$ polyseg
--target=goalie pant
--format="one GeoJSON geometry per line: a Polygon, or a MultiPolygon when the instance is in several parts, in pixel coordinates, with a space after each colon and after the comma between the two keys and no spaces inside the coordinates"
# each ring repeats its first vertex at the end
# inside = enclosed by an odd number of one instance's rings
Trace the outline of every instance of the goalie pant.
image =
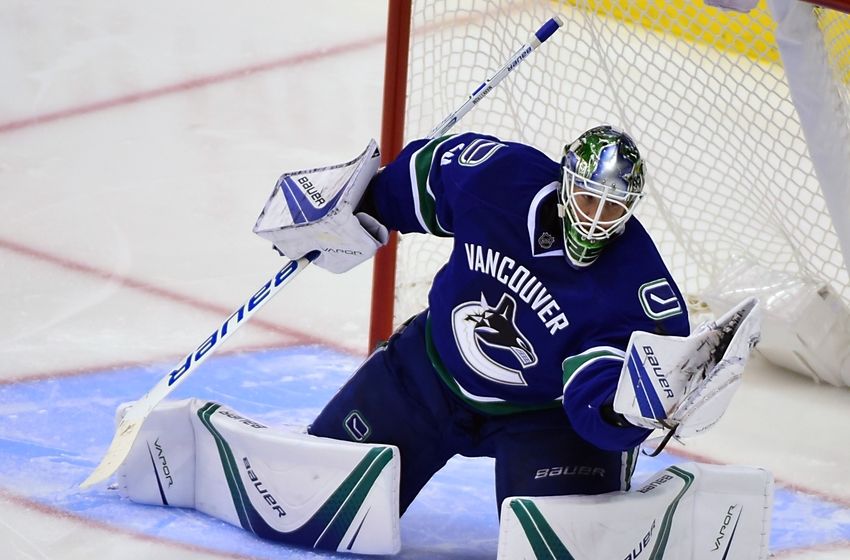
{"type": "Polygon", "coordinates": [[[562,407],[502,415],[488,415],[470,407],[451,392],[436,372],[427,355],[425,325],[428,317],[425,311],[392,336],[386,345],[376,350],[340,390],[309,427],[311,435],[357,442],[389,444],[399,448],[401,458],[400,514],[404,512],[429,479],[455,455],[495,458],[497,507],[508,496],[540,496],[602,493],[627,489],[634,466],[635,450],[622,452],[601,450],[579,437],[573,429],[562,407]]]}

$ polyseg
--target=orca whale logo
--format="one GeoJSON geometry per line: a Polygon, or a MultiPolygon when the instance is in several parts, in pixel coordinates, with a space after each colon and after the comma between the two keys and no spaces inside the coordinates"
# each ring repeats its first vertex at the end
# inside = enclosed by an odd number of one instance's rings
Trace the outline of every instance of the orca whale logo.
{"type": "Polygon", "coordinates": [[[453,329],[457,346],[465,362],[472,370],[486,378],[501,383],[515,385],[527,385],[520,370],[535,366],[538,360],[532,345],[515,324],[516,302],[509,294],[503,294],[498,304],[494,307],[489,304],[482,292],[481,302],[468,302],[455,307],[452,316],[453,329]],[[501,363],[509,356],[508,351],[513,357],[510,364],[501,363]],[[518,365],[521,369],[511,367],[518,365]]]}

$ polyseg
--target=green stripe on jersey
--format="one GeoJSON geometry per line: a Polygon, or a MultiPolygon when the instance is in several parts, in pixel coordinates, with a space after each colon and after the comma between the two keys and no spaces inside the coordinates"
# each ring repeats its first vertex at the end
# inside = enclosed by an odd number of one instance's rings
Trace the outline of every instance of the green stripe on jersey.
{"type": "Polygon", "coordinates": [[[429,179],[430,172],[434,162],[434,156],[437,148],[455,135],[447,135],[432,140],[414,154],[411,160],[412,169],[415,180],[413,195],[418,202],[417,217],[427,232],[442,237],[451,237],[452,233],[443,228],[440,224],[436,212],[436,200],[430,188],[429,179]]]}
{"type": "Polygon", "coordinates": [[[565,359],[562,365],[563,371],[563,384],[565,385],[578,371],[592,360],[600,358],[616,359],[622,361],[624,356],[609,349],[602,348],[591,349],[580,354],[565,359]]]}

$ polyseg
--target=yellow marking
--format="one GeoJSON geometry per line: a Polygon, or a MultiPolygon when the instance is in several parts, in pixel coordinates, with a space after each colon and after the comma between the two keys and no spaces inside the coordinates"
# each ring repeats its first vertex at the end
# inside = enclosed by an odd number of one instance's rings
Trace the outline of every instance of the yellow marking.
{"type": "MultiPolygon", "coordinates": [[[[745,14],[704,5],[703,0],[673,0],[665,2],[650,0],[558,0],[557,4],[564,6],[569,5],[653,31],[675,36],[689,43],[702,44],[721,51],[743,55],[751,59],[771,63],[780,63],[780,58],[774,36],[776,25],[767,7],[765,0],[760,0],[755,9],[745,14]]],[[[850,15],[827,9],[817,8],[821,27],[824,33],[826,48],[836,76],[846,84],[850,84],[850,15]]]]}
{"type": "Polygon", "coordinates": [[[850,15],[828,9],[816,8],[819,25],[823,33],[828,55],[836,76],[838,76],[844,84],[850,84],[850,15]]]}
{"type": "Polygon", "coordinates": [[[561,4],[569,4],[619,21],[636,25],[646,29],[672,35],[690,43],[697,43],[710,46],[719,50],[737,53],[764,62],[779,62],[779,56],[773,36],[776,25],[769,14],[764,0],[760,1],[756,8],[747,14],[723,10],[705,5],[702,0],[673,0],[665,2],[656,2],[652,0],[636,0],[628,2],[620,0],[561,0],[561,4]]]}

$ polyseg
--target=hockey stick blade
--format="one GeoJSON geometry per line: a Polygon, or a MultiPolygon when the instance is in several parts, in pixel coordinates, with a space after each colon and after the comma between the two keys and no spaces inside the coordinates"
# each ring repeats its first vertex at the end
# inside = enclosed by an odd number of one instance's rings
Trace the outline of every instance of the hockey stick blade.
{"type": "Polygon", "coordinates": [[[117,428],[109,447],[98,466],[94,469],[87,479],[80,484],[81,488],[86,489],[105,480],[114,474],[129,454],[131,448],[137,437],[146,415],[132,414],[135,407],[130,407],[117,428]]]}
{"type": "Polygon", "coordinates": [[[114,474],[127,457],[148,414],[165,398],[171,393],[204,361],[221,346],[222,342],[246,322],[255,312],[272,298],[275,294],[319,255],[318,250],[308,255],[289,262],[270,279],[246,302],[227,318],[222,325],[164,376],[159,381],[149,392],[127,409],[117,428],[109,447],[99,464],[80,486],[85,489],[105,480],[114,474]]]}

